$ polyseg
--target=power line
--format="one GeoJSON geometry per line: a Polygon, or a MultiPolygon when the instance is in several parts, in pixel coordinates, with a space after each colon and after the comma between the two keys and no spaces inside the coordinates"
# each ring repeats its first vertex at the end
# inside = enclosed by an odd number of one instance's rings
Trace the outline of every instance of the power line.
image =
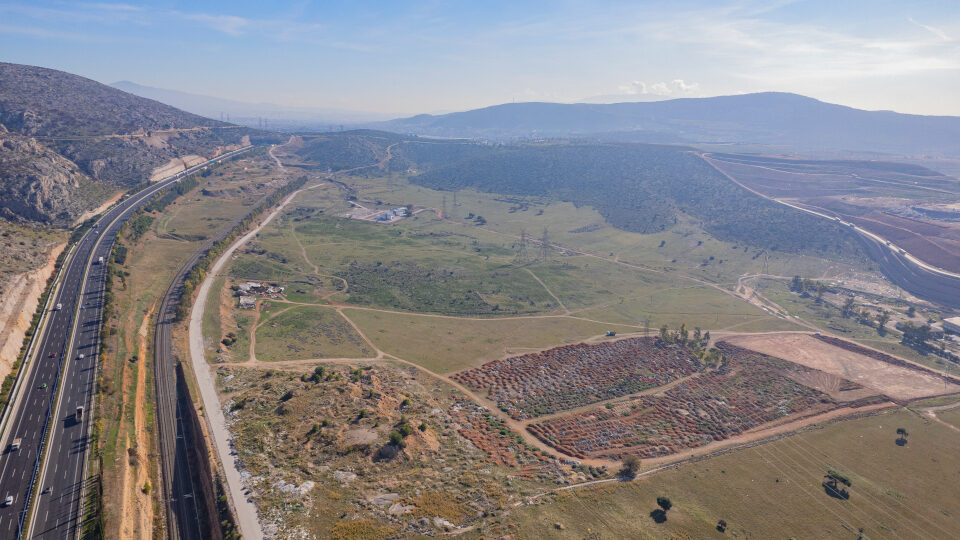
{"type": "Polygon", "coordinates": [[[528,262],[529,256],[527,249],[527,237],[525,229],[521,229],[521,233],[517,251],[516,260],[517,262],[522,263],[528,262]]]}
{"type": "Polygon", "coordinates": [[[547,228],[544,228],[543,235],[540,242],[540,258],[539,256],[541,262],[547,262],[548,259],[550,246],[549,241],[548,232],[547,228]]]}

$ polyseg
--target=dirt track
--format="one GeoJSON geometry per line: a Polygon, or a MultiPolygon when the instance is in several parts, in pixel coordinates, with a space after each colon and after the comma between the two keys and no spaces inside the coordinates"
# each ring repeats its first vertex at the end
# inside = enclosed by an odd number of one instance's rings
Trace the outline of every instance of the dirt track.
{"type": "Polygon", "coordinates": [[[942,381],[934,376],[918,371],[896,366],[830,345],[807,334],[797,333],[779,333],[781,334],[744,335],[725,338],[729,343],[826,372],[859,384],[895,399],[905,400],[960,391],[960,386],[942,381]]]}

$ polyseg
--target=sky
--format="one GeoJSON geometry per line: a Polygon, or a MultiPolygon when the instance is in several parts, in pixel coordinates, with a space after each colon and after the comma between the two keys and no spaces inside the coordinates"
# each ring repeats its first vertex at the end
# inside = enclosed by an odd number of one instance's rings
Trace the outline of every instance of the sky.
{"type": "Polygon", "coordinates": [[[626,101],[776,91],[792,92],[859,108],[921,114],[960,115],[960,1],[815,0],[721,1],[498,1],[274,1],[184,2],[159,0],[134,3],[44,1],[0,2],[0,60],[59,69],[108,83],[126,79],[144,85],[244,101],[405,115],[469,109],[514,101],[626,101]]]}

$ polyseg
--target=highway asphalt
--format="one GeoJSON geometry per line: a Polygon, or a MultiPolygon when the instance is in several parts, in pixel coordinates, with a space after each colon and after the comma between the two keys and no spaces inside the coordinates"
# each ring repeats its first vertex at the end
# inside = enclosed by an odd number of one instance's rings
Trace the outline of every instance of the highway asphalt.
{"type": "MultiPolygon", "coordinates": [[[[0,538],[20,538],[24,536],[25,522],[35,480],[43,469],[43,478],[35,487],[38,493],[35,511],[31,514],[31,536],[41,538],[74,538],[79,535],[85,489],[91,480],[86,475],[97,365],[106,265],[98,264],[98,256],[107,259],[121,225],[154,194],[209,163],[204,163],[153,185],[122,201],[110,210],[83,236],[66,262],[59,287],[50,306],[62,305],[62,309],[48,312],[46,325],[35,347],[35,354],[25,367],[20,394],[12,397],[7,431],[0,438],[4,443],[0,461],[0,538]],[[19,449],[13,450],[10,445],[15,438],[22,439],[19,449]],[[77,407],[85,408],[80,420],[76,419],[77,407]],[[42,448],[48,448],[43,464],[40,459],[42,448]],[[3,504],[8,496],[13,499],[10,505],[3,504]]],[[[216,158],[224,159],[245,151],[247,147],[216,158]]]]}

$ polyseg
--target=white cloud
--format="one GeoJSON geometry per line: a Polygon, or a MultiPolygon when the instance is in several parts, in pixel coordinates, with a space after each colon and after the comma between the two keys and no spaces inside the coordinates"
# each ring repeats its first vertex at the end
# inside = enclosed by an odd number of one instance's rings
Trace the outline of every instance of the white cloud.
{"type": "Polygon", "coordinates": [[[946,42],[953,41],[953,39],[949,36],[942,30],[938,28],[920,23],[910,17],[908,21],[919,27],[924,29],[946,42]]]}
{"type": "Polygon", "coordinates": [[[230,15],[189,14],[183,14],[183,18],[198,22],[213,29],[232,36],[241,36],[250,25],[251,21],[242,17],[230,15]]]}
{"type": "Polygon", "coordinates": [[[657,82],[649,84],[643,81],[635,80],[627,84],[621,85],[617,88],[619,94],[628,95],[643,95],[673,97],[681,97],[694,96],[699,94],[699,85],[696,83],[688,83],[681,79],[675,79],[669,82],[657,82]]]}

